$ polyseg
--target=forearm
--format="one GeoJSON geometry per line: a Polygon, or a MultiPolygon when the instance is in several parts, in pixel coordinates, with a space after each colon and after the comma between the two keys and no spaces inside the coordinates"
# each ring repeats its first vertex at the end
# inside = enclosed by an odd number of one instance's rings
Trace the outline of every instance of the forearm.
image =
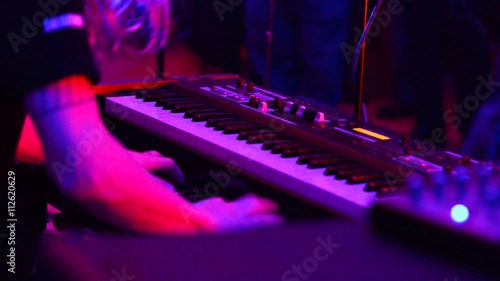
{"type": "Polygon", "coordinates": [[[204,228],[210,228],[209,219],[177,194],[169,190],[156,178],[143,169],[111,135],[101,121],[90,83],[83,77],[72,77],[60,81],[29,95],[25,100],[26,107],[32,114],[33,121],[40,137],[46,157],[45,165],[50,173],[64,193],[77,200],[90,211],[112,224],[137,231],[154,233],[175,232],[191,233],[204,228]]]}

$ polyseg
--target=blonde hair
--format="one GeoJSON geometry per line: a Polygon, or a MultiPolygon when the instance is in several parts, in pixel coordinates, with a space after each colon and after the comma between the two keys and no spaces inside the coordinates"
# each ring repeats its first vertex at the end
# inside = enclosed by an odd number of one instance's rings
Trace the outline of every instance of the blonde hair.
{"type": "Polygon", "coordinates": [[[156,51],[166,45],[169,33],[171,12],[169,0],[85,0],[85,11],[90,43],[94,50],[97,59],[100,60],[104,57],[120,49],[123,49],[142,54],[156,51]]]}

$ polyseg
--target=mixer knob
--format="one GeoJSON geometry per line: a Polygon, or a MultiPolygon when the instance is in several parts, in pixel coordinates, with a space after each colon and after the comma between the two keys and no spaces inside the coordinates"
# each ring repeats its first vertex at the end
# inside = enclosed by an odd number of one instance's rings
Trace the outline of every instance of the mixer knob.
{"type": "Polygon", "coordinates": [[[249,101],[249,105],[254,108],[256,108],[258,106],[259,102],[259,101],[258,97],[257,97],[253,95],[251,95],[249,101]]]}
{"type": "Polygon", "coordinates": [[[279,109],[283,109],[285,106],[285,104],[283,100],[279,98],[276,98],[274,102],[274,106],[279,109]]]}
{"type": "Polygon", "coordinates": [[[237,79],[236,84],[236,88],[240,89],[244,87],[245,83],[246,82],[242,79],[237,79]]]}
{"type": "Polygon", "coordinates": [[[284,109],[284,113],[289,113],[287,114],[291,113],[292,109],[292,108],[294,104],[293,102],[287,102],[284,109]]]}
{"type": "Polygon", "coordinates": [[[471,158],[468,156],[463,156],[462,160],[461,161],[462,166],[466,167],[470,166],[471,162],[471,158]]]}
{"type": "Polygon", "coordinates": [[[268,111],[268,106],[266,102],[260,102],[258,106],[258,110],[264,113],[267,113],[268,111]]]}
{"type": "Polygon", "coordinates": [[[306,111],[306,107],[304,106],[299,106],[297,111],[296,116],[301,117],[302,117],[302,114],[303,116],[305,109],[306,111]]]}
{"type": "Polygon", "coordinates": [[[315,117],[314,122],[319,123],[321,123],[326,122],[325,115],[323,112],[317,112],[315,117]]]}
{"type": "Polygon", "coordinates": [[[250,82],[248,83],[246,88],[247,92],[249,92],[253,93],[255,90],[255,84],[252,82],[250,82]]]}

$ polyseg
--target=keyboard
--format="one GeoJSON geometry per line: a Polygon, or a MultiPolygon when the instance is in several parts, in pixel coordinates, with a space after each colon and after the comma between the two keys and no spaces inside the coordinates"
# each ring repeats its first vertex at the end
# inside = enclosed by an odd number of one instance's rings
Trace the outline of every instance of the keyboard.
{"type": "MultiPolygon", "coordinates": [[[[217,75],[213,76],[180,77],[162,81],[155,87],[141,87],[141,83],[113,84],[96,86],[97,93],[106,95],[104,112],[210,159],[227,167],[227,175],[245,174],[262,182],[333,212],[357,219],[364,219],[374,202],[397,195],[405,189],[406,177],[413,173],[430,174],[463,167],[474,172],[477,161],[449,152],[433,149],[432,153],[425,152],[426,144],[365,123],[352,121],[350,116],[323,105],[301,101],[259,86],[233,75],[217,75]]],[[[213,192],[214,186],[205,188],[206,193],[213,192]]]]}

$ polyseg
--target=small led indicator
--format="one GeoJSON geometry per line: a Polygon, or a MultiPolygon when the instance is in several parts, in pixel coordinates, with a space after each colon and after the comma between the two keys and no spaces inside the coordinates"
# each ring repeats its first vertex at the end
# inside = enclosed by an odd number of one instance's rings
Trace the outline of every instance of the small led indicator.
{"type": "Polygon", "coordinates": [[[450,213],[452,220],[458,223],[462,223],[468,220],[469,216],[469,211],[467,207],[461,204],[457,204],[452,208],[450,213]]]}

